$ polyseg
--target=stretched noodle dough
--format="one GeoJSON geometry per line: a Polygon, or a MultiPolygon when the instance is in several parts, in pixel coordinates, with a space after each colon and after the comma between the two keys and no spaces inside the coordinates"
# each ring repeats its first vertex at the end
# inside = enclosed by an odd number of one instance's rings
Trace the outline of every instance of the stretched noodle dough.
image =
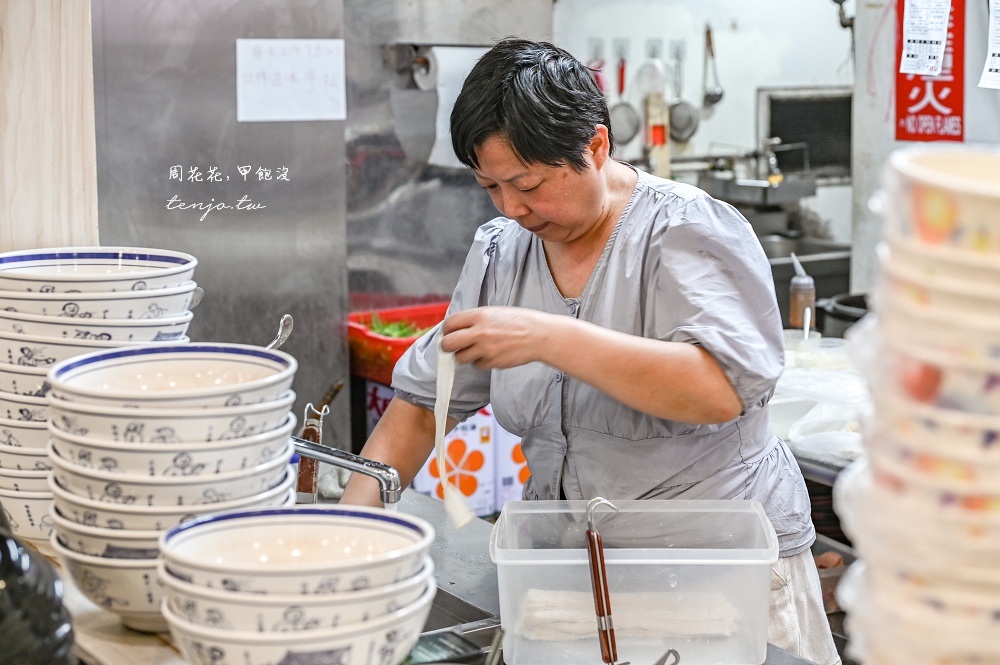
{"type": "Polygon", "coordinates": [[[454,382],[455,362],[454,353],[445,352],[438,348],[438,367],[436,389],[436,398],[434,410],[435,424],[435,449],[438,469],[443,487],[445,510],[455,529],[465,526],[475,517],[458,488],[449,481],[444,445],[447,428],[448,409],[454,382]]]}

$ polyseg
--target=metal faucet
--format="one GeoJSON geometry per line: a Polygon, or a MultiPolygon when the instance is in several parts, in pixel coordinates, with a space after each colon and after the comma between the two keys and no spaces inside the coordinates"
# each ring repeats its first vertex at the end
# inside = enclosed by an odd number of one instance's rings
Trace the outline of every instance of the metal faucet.
{"type": "Polygon", "coordinates": [[[349,452],[309,441],[295,436],[291,437],[295,451],[301,456],[338,467],[343,468],[375,478],[380,486],[380,499],[385,504],[395,504],[400,500],[403,489],[398,471],[389,465],[362,457],[349,452]]]}

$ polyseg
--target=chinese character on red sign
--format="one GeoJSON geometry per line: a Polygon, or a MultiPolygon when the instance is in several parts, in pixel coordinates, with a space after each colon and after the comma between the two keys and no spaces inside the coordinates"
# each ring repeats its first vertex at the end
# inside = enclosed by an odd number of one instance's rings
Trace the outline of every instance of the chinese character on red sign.
{"type": "Polygon", "coordinates": [[[934,141],[941,140],[964,141],[964,48],[965,2],[961,0],[952,0],[947,39],[941,73],[936,76],[924,76],[899,73],[903,47],[903,21],[905,1],[899,0],[897,5],[896,84],[896,141],[934,141]]]}

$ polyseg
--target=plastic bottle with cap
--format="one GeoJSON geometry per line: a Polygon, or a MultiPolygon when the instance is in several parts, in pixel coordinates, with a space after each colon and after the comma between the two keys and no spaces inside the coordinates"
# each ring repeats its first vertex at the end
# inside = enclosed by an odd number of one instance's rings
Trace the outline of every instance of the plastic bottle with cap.
{"type": "Polygon", "coordinates": [[[816,296],[814,279],[807,274],[794,253],[792,253],[791,258],[794,266],[795,272],[790,282],[789,301],[789,322],[791,327],[802,329],[805,325],[805,309],[809,308],[810,329],[815,327],[815,304],[816,296]]]}

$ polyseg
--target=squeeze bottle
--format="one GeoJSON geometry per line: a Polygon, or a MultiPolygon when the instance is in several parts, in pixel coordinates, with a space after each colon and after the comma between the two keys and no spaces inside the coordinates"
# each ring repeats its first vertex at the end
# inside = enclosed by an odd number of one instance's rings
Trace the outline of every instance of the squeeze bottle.
{"type": "Polygon", "coordinates": [[[801,264],[793,252],[791,256],[795,272],[790,282],[789,303],[789,318],[790,328],[804,328],[804,311],[808,306],[812,314],[810,318],[810,328],[814,328],[816,319],[815,312],[815,288],[814,279],[806,273],[801,264]]]}

